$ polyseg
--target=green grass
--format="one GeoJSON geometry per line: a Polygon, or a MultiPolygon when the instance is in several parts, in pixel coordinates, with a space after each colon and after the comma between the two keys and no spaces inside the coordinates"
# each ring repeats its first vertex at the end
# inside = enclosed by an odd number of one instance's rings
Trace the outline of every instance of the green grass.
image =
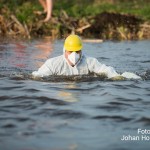
{"type": "Polygon", "coordinates": [[[33,14],[34,8],[31,4],[30,2],[25,2],[24,4],[19,6],[16,11],[16,15],[18,19],[22,22],[26,21],[27,22],[31,22],[29,21],[34,20],[34,18],[33,14]]]}
{"type": "Polygon", "coordinates": [[[132,14],[138,16],[143,19],[146,20],[150,20],[150,2],[147,0],[144,1],[144,2],[141,0],[125,0],[123,1],[115,0],[115,3],[101,2],[100,2],[101,0],[98,1],[97,3],[91,0],[91,1],[86,0],[88,1],[83,0],[79,2],[78,0],[74,1],[67,0],[63,0],[63,2],[58,1],[60,0],[55,0],[54,3],[54,9],[53,9],[56,15],[60,12],[58,11],[62,9],[65,10],[68,14],[69,16],[78,17],[89,16],[93,16],[100,13],[105,11],[110,12],[122,13],[127,14],[132,14]]]}
{"type": "MultiPolygon", "coordinates": [[[[97,14],[101,13],[105,11],[109,12],[113,12],[126,14],[130,14],[135,15],[147,21],[148,19],[150,22],[150,4],[149,0],[113,0],[114,2],[115,3],[111,3],[110,0],[61,0],[63,1],[58,0],[54,0],[53,15],[57,17],[58,16],[60,16],[60,10],[65,10],[69,16],[75,17],[78,18],[84,17],[93,16],[97,14]]],[[[3,6],[3,5],[7,5],[14,14],[16,14],[16,15],[21,22],[25,21],[26,20],[30,20],[34,18],[35,16],[33,12],[35,10],[42,10],[42,8],[39,3],[38,0],[13,0],[9,2],[5,0],[1,0],[3,1],[0,4],[0,8],[4,7],[3,6]]]]}

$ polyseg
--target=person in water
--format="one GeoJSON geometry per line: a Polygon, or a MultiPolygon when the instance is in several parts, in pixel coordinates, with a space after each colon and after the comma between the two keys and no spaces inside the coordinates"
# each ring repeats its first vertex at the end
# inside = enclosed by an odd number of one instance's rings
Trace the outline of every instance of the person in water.
{"type": "Polygon", "coordinates": [[[69,36],[65,39],[64,46],[63,55],[48,59],[38,70],[39,71],[35,71],[31,74],[35,77],[43,77],[53,75],[63,75],[67,76],[72,75],[87,75],[91,73],[94,73],[98,75],[104,75],[108,78],[110,78],[116,80],[123,80],[124,78],[124,76],[119,74],[115,71],[113,67],[107,66],[106,65],[101,63],[95,58],[86,56],[82,51],[83,46],[81,38],[77,35],[73,35],[73,34],[69,36]]]}
{"type": "Polygon", "coordinates": [[[53,1],[51,0],[39,0],[39,1],[42,6],[44,10],[44,13],[47,13],[46,18],[45,17],[44,22],[48,22],[50,19],[52,15],[52,13],[53,1]]]}

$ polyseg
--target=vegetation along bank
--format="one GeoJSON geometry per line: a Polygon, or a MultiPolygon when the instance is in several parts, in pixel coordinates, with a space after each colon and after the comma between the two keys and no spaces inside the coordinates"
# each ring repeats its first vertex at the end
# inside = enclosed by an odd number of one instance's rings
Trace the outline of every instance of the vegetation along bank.
{"type": "Polygon", "coordinates": [[[0,7],[0,34],[1,38],[5,37],[10,38],[37,38],[45,36],[48,36],[54,39],[57,38],[65,38],[68,34],[72,33],[76,33],[85,38],[93,38],[108,40],[122,40],[145,39],[150,39],[150,4],[149,0],[101,0],[76,0],[72,1],[68,0],[53,0],[53,8],[52,17],[49,22],[44,23],[42,20],[45,18],[42,8],[37,0],[15,0],[11,1],[1,0],[0,7]],[[42,13],[36,13],[40,11],[42,13]]]}

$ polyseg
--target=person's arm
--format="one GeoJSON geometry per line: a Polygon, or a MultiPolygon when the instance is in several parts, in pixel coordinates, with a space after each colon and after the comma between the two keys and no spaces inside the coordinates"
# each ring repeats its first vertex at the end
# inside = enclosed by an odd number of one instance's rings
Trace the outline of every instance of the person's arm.
{"type": "Polygon", "coordinates": [[[107,66],[105,64],[101,64],[97,59],[93,58],[90,58],[89,56],[88,60],[88,64],[90,72],[97,73],[95,74],[100,75],[108,77],[109,79],[116,80],[121,80],[125,78],[123,77],[119,74],[117,73],[113,67],[107,66]]]}
{"type": "Polygon", "coordinates": [[[98,74],[104,74],[109,78],[116,76],[119,76],[119,74],[115,71],[113,67],[107,66],[105,64],[101,64],[96,58],[89,57],[88,60],[88,64],[90,72],[92,72],[98,74]]]}
{"type": "Polygon", "coordinates": [[[49,21],[50,17],[51,19],[52,14],[52,10],[53,4],[52,0],[46,0],[47,10],[47,15],[44,21],[45,22],[49,21]]]}
{"type": "Polygon", "coordinates": [[[116,80],[114,81],[118,80],[133,79],[141,79],[141,77],[133,73],[129,72],[125,72],[122,74],[121,75],[117,73],[113,67],[107,66],[105,64],[101,64],[97,59],[93,58],[88,60],[91,60],[89,61],[90,65],[91,71],[99,75],[103,75],[104,77],[104,75],[110,79],[111,80],[116,80]]]}
{"type": "Polygon", "coordinates": [[[46,61],[45,64],[42,65],[38,70],[39,71],[36,71],[32,72],[33,77],[43,77],[48,76],[54,74],[51,72],[53,71],[49,69],[51,68],[47,65],[48,61],[46,61]]]}

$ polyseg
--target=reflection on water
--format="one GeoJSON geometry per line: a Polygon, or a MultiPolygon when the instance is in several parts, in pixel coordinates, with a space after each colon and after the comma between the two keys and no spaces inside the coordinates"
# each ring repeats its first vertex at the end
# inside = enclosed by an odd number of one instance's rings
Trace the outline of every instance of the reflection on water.
{"type": "Polygon", "coordinates": [[[12,57],[9,58],[10,62],[10,64],[14,64],[15,67],[21,68],[25,68],[25,64],[24,61],[25,63],[24,59],[27,57],[25,51],[27,47],[27,46],[20,42],[16,42],[14,45],[13,50],[12,48],[13,53],[12,57]]]}
{"type": "MultiPolygon", "coordinates": [[[[34,59],[37,60],[43,60],[48,59],[48,58],[50,55],[53,49],[52,46],[52,41],[51,43],[50,39],[46,39],[48,38],[44,39],[43,41],[39,41],[35,44],[35,48],[36,48],[41,51],[40,52],[39,54],[38,52],[34,59]]],[[[42,67],[40,66],[44,63],[42,62],[38,61],[36,65],[38,66],[36,66],[37,68],[42,67]]]]}
{"type": "MultiPolygon", "coordinates": [[[[72,93],[68,91],[62,90],[64,91],[59,91],[58,96],[62,99],[67,102],[77,102],[78,100],[75,95],[75,94],[72,93]]],[[[77,88],[75,84],[71,84],[73,85],[67,85],[63,88],[67,89],[66,88],[72,89],[77,88]]]]}
{"type": "Polygon", "coordinates": [[[59,41],[51,42],[47,40],[34,40],[36,41],[24,42],[17,42],[1,43],[0,46],[0,150],[59,150],[77,150],[75,149],[97,150],[101,149],[108,150],[118,150],[149,149],[150,145],[150,141],[143,140],[135,141],[121,141],[122,135],[131,135],[138,136],[137,132],[138,128],[145,129],[149,129],[150,125],[149,109],[150,101],[150,70],[149,66],[150,50],[150,41],[145,41],[121,42],[87,43],[84,47],[84,52],[95,57],[101,62],[111,66],[115,67],[117,71],[122,72],[127,71],[136,73],[141,75],[142,80],[110,81],[100,77],[90,76],[69,76],[67,77],[53,76],[45,78],[35,79],[32,78],[31,73],[33,70],[37,70],[39,66],[43,64],[47,58],[61,54],[62,54],[63,41],[59,41]]]}

